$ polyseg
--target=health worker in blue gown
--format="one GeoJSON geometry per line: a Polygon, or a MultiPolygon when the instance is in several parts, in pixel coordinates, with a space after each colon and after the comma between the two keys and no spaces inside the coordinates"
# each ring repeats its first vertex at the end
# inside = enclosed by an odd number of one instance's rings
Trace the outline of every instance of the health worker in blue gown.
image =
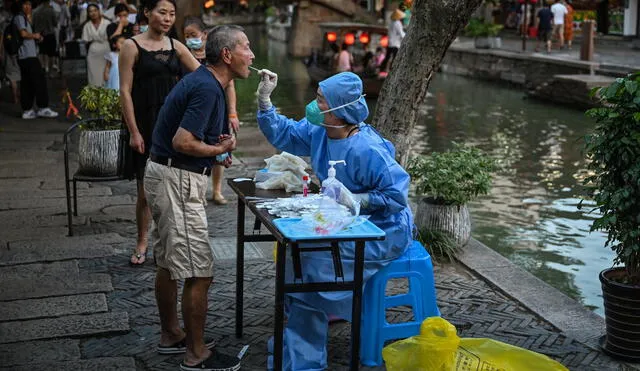
{"type": "MultiPolygon", "coordinates": [[[[277,85],[277,74],[263,69],[258,90],[259,109],[257,119],[260,129],[272,145],[279,150],[302,156],[310,156],[313,169],[321,182],[328,177],[328,160],[346,160],[346,166],[336,165],[336,178],[350,190],[361,203],[361,214],[370,216],[369,220],[387,233],[385,241],[366,242],[364,272],[365,282],[380,269],[403,254],[412,242],[413,217],[408,202],[410,175],[394,160],[395,150],[392,144],[383,138],[370,126],[364,123],[369,114],[361,80],[356,74],[346,72],[335,75],[319,83],[317,98],[307,105],[305,118],[298,120],[291,119],[277,113],[270,100],[270,95],[277,85]]],[[[288,320],[284,333],[283,370],[323,370],[327,368],[327,357],[328,315],[334,315],[347,320],[351,320],[352,292],[339,292],[288,293],[285,299],[285,312],[288,320]]],[[[314,252],[301,255],[304,282],[333,282],[335,278],[333,261],[329,252],[314,252]]],[[[355,244],[350,242],[339,245],[346,279],[353,277],[355,250],[355,244]]],[[[293,281],[292,264],[289,257],[286,266],[286,280],[293,281]]],[[[270,352],[274,351],[272,338],[269,343],[270,352]]],[[[272,355],[268,365],[272,368],[272,355]]]]}

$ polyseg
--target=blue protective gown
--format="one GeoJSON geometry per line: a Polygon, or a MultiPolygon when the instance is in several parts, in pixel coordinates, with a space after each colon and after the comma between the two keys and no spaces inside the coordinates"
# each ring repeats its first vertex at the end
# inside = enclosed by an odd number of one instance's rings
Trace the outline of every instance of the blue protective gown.
{"type": "MultiPolygon", "coordinates": [[[[271,144],[279,150],[302,156],[310,156],[312,168],[321,182],[328,177],[328,160],[345,160],[348,166],[336,165],[336,177],[353,193],[369,193],[369,204],[360,210],[362,215],[370,215],[369,220],[387,233],[385,241],[366,242],[364,273],[364,282],[391,261],[402,255],[412,242],[413,217],[408,204],[408,195],[410,176],[394,159],[395,149],[389,141],[384,140],[368,125],[360,124],[358,132],[350,137],[337,140],[328,138],[324,127],[309,124],[306,119],[296,121],[278,114],[274,107],[266,111],[259,111],[257,116],[259,127],[271,144]]],[[[283,370],[323,370],[327,367],[326,358],[326,348],[328,328],[328,313],[347,320],[351,319],[352,292],[288,293],[285,300],[285,309],[288,320],[284,335],[283,370]]],[[[335,277],[332,258],[329,252],[301,253],[303,282],[335,281],[335,277]]],[[[355,251],[355,243],[340,243],[340,249],[345,279],[350,280],[353,276],[355,251]]],[[[293,282],[293,271],[289,256],[286,265],[286,280],[293,282]]]]}

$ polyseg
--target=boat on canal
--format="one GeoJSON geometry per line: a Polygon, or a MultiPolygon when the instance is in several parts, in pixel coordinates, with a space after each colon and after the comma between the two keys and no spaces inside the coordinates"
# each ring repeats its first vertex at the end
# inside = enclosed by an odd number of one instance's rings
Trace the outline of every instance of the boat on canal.
{"type": "Polygon", "coordinates": [[[322,48],[313,52],[306,62],[307,71],[311,80],[315,82],[321,81],[336,73],[337,57],[345,45],[353,56],[352,71],[360,76],[363,82],[363,89],[367,97],[374,98],[378,96],[385,78],[380,76],[375,61],[377,48],[386,49],[388,43],[387,28],[383,26],[359,23],[333,22],[319,24],[323,37],[322,48]]]}

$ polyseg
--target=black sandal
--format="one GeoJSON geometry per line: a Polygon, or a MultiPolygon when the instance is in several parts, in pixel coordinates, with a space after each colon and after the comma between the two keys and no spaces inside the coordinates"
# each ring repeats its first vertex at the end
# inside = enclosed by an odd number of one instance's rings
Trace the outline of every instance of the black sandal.
{"type": "Polygon", "coordinates": [[[142,266],[146,263],[147,259],[147,251],[144,252],[146,253],[140,253],[136,250],[135,249],[133,254],[130,258],[129,265],[132,266],[142,266]],[[135,256],[138,261],[138,263],[134,263],[131,261],[131,257],[132,257],[135,256]],[[142,263],[139,262],[141,258],[143,258],[144,256],[144,259],[142,263]]]}
{"type": "MultiPolygon", "coordinates": [[[[180,354],[186,352],[186,337],[181,340],[169,346],[165,346],[158,344],[156,349],[158,354],[166,355],[175,354],[180,354]]],[[[205,338],[205,346],[209,349],[213,348],[216,344],[217,340],[205,338]]]]}

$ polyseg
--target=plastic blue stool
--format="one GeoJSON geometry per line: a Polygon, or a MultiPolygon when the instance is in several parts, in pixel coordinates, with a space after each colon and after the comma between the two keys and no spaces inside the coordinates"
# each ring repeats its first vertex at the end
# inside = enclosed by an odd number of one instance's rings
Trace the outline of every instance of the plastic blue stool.
{"type": "Polygon", "coordinates": [[[407,338],[419,334],[421,322],[427,317],[440,316],[440,312],[437,306],[432,260],[430,256],[423,246],[418,241],[414,241],[402,256],[395,260],[372,276],[366,284],[364,290],[360,356],[361,364],[368,366],[379,366],[383,363],[382,354],[382,349],[386,340],[407,338]],[[408,306],[412,308],[414,320],[410,322],[389,324],[386,320],[386,309],[398,306],[408,306]],[[387,281],[396,278],[409,278],[409,289],[407,293],[386,297],[385,292],[387,281]]]}

